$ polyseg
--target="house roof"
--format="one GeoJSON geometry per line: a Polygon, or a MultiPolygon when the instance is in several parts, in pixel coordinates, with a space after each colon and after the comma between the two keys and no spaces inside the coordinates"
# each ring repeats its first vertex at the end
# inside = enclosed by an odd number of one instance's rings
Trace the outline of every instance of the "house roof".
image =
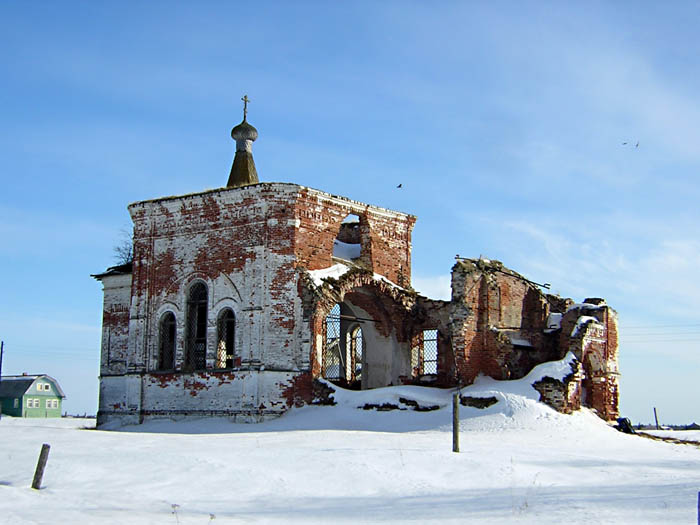
{"type": "Polygon", "coordinates": [[[109,268],[105,271],[101,273],[95,274],[91,274],[91,278],[92,277],[100,281],[104,277],[108,276],[128,274],[132,273],[133,263],[129,262],[127,263],[115,266],[109,268]]]}
{"type": "Polygon", "coordinates": [[[57,381],[53,378],[44,374],[39,374],[37,375],[1,376],[0,380],[0,397],[18,398],[24,395],[26,392],[37,379],[42,378],[50,380],[54,385],[59,397],[64,398],[66,397],[57,381]]]}

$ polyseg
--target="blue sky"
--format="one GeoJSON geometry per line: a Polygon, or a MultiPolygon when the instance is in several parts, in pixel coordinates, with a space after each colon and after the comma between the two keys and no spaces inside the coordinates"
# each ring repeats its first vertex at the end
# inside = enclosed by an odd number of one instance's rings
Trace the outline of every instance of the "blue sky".
{"type": "Polygon", "coordinates": [[[604,2],[264,2],[248,3],[216,2],[4,2],[0,6],[0,75],[2,186],[0,193],[0,339],[5,341],[4,373],[45,372],[58,378],[69,396],[65,406],[71,412],[95,412],[101,317],[101,285],[88,276],[114,264],[112,249],[130,223],[125,205],[134,201],[224,186],[235,150],[229,129],[241,120],[241,95],[250,96],[249,120],[261,133],[253,149],[260,180],[297,183],[417,215],[413,251],[413,286],[433,296],[445,296],[455,255],[496,258],[534,281],[552,283],[552,291],[575,299],[602,296],[620,313],[621,412],[635,421],[651,421],[653,405],[666,423],[698,421],[700,346],[700,238],[698,234],[700,151],[700,40],[696,36],[700,15],[698,3],[604,2]]]}

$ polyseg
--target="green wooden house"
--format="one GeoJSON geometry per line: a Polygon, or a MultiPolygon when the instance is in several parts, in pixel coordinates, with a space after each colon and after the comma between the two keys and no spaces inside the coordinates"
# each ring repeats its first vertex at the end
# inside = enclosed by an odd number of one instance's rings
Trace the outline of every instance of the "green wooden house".
{"type": "Polygon", "coordinates": [[[0,409],[2,414],[17,417],[60,417],[62,410],[62,401],[65,396],[58,382],[49,375],[36,375],[2,376],[0,380],[0,409]]]}

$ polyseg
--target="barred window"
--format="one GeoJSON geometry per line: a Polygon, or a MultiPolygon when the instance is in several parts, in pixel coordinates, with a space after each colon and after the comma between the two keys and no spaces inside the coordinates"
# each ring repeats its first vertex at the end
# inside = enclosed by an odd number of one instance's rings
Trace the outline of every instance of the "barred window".
{"type": "Polygon", "coordinates": [[[170,370],[174,369],[174,364],[176,337],[176,320],[173,312],[166,312],[161,319],[159,329],[159,343],[158,370],[170,370]]]}
{"type": "Polygon", "coordinates": [[[361,327],[359,325],[348,331],[346,347],[349,353],[348,364],[350,365],[346,375],[349,382],[356,381],[361,381],[362,375],[363,349],[364,350],[363,336],[361,327]]]}
{"type": "Polygon", "coordinates": [[[438,348],[438,331],[434,329],[429,330],[423,330],[415,339],[411,354],[411,363],[415,375],[420,375],[437,374],[438,348]]]}
{"type": "Polygon", "coordinates": [[[343,377],[344,360],[340,350],[340,329],[341,325],[340,308],[340,304],[335,304],[328,315],[325,320],[325,344],[322,359],[322,376],[327,379],[332,380],[337,380],[343,377]]]}
{"type": "Polygon", "coordinates": [[[233,368],[234,364],[235,342],[235,316],[233,312],[230,308],[226,308],[220,313],[217,325],[217,330],[218,334],[217,341],[217,368],[233,368]]]}
{"type": "Polygon", "coordinates": [[[206,286],[202,283],[198,281],[190,290],[187,306],[187,333],[186,360],[187,368],[197,370],[206,369],[206,346],[207,312],[208,293],[206,286]]]}

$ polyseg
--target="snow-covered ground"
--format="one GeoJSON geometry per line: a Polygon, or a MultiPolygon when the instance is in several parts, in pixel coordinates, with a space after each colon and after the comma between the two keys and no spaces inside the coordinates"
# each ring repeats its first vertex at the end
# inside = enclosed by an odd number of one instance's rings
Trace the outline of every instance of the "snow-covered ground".
{"type": "MultiPolygon", "coordinates": [[[[0,422],[0,523],[127,523],[132,524],[319,523],[695,523],[700,482],[700,448],[667,443],[619,433],[587,411],[564,416],[535,401],[537,395],[525,381],[500,382],[483,378],[462,393],[471,396],[495,396],[500,402],[485,409],[461,407],[461,453],[451,452],[451,391],[407,386],[360,392],[337,391],[337,405],[296,408],[278,420],[256,425],[235,425],[221,419],[183,422],[156,421],[115,431],[84,430],[95,421],[75,419],[27,420],[4,417],[0,422]],[[29,489],[41,443],[52,445],[41,491],[29,489]],[[401,397],[442,408],[428,412],[415,412],[400,401],[401,397]],[[357,406],[389,402],[408,409],[391,411],[359,410],[357,406]]],[[[556,374],[556,367],[543,371],[556,374]]]]}
{"type": "Polygon", "coordinates": [[[654,436],[674,439],[686,441],[692,441],[700,443],[700,431],[696,430],[643,430],[638,432],[640,432],[654,436]]]}

